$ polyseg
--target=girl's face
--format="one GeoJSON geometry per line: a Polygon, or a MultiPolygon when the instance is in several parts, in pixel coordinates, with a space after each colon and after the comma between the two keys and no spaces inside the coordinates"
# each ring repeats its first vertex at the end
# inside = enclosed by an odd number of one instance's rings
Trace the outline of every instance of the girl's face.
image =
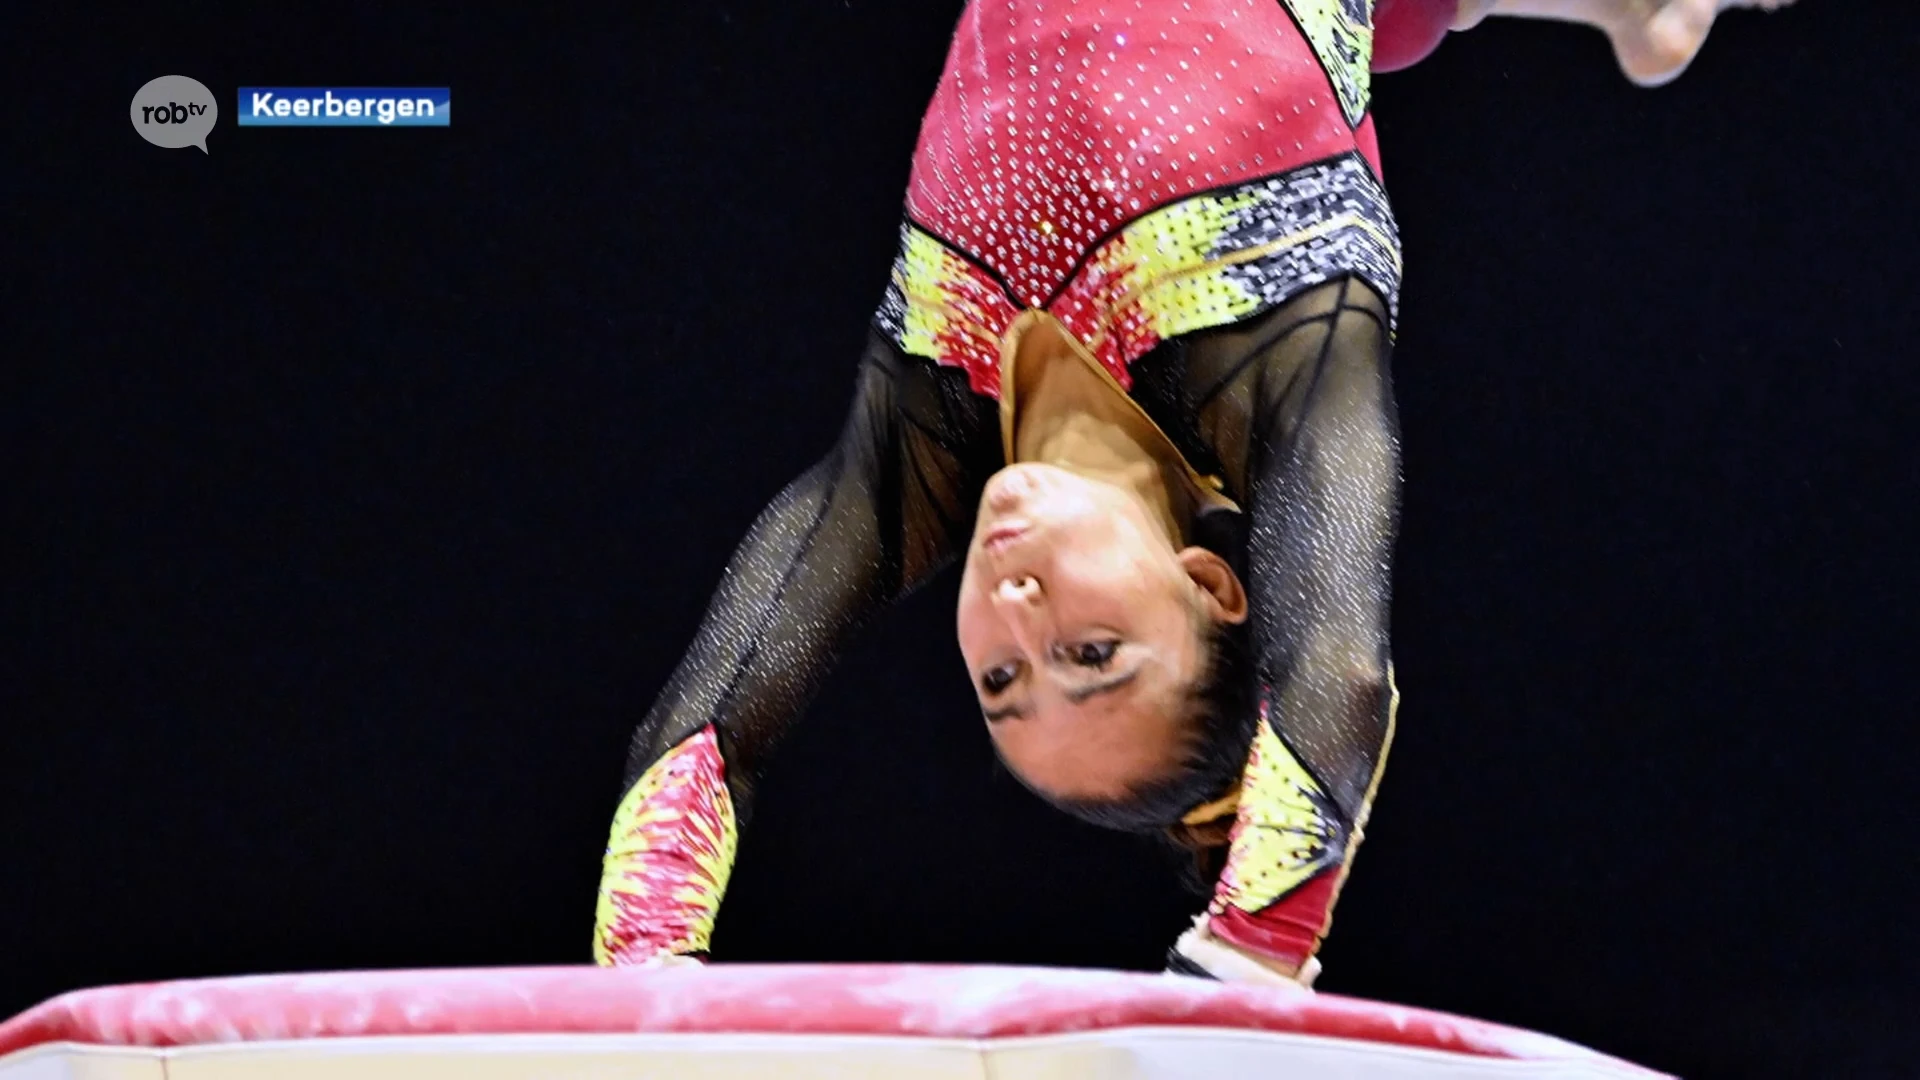
{"type": "Polygon", "coordinates": [[[1051,465],[1023,463],[1001,470],[985,489],[965,563],[957,614],[958,639],[998,754],[1026,785],[1047,796],[1066,799],[1119,798],[1138,785],[1174,774],[1185,756],[1184,697],[1205,667],[1203,630],[1209,617],[1244,618],[1244,596],[1223,561],[1201,548],[1176,549],[1137,498],[1122,489],[1051,465]],[[1221,572],[1232,585],[1224,608],[1216,593],[1221,572]]]}

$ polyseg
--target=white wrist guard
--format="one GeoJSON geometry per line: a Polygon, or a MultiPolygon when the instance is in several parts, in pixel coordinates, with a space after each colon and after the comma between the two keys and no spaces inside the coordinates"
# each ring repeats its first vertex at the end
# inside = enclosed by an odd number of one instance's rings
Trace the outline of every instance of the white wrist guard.
{"type": "Polygon", "coordinates": [[[1309,958],[1296,977],[1289,977],[1268,967],[1245,953],[1210,934],[1207,929],[1207,917],[1204,913],[1195,919],[1193,927],[1182,934],[1170,951],[1169,968],[1171,972],[1208,977],[1224,982],[1271,986],[1299,991],[1308,991],[1322,968],[1317,958],[1309,958]]]}

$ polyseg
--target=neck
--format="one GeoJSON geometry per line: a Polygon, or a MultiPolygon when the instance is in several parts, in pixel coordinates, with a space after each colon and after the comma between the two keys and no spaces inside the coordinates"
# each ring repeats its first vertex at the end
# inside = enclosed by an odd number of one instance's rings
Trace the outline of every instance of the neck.
{"type": "Polygon", "coordinates": [[[1181,522],[1193,510],[1176,478],[1177,463],[1167,461],[1160,440],[1124,402],[1116,400],[1116,392],[1080,362],[1025,364],[1019,372],[1020,410],[1014,440],[1016,460],[1046,463],[1127,490],[1140,499],[1177,549],[1184,543],[1181,522]]]}

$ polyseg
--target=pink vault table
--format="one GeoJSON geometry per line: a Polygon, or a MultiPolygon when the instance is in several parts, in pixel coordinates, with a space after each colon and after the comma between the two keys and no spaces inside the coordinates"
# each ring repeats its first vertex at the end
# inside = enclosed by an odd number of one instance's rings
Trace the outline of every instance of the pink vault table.
{"type": "Polygon", "coordinates": [[[1169,976],[1102,971],[962,966],[717,966],[656,969],[549,968],[440,970],[256,976],[97,988],[60,995],[0,1025],[0,1080],[224,1080],[267,1075],[295,1080],[386,1080],[398,1077],[571,1080],[655,1077],[912,1078],[1022,1080],[1185,1077],[1489,1078],[1510,1077],[1652,1078],[1660,1075],[1555,1038],[1445,1014],[1324,994],[1290,993],[1169,976]]]}

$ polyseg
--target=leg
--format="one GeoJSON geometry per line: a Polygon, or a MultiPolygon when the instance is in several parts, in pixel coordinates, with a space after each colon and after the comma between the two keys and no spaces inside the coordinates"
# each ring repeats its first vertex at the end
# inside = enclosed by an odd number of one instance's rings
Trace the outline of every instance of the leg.
{"type": "Polygon", "coordinates": [[[1719,13],[1734,7],[1751,7],[1771,11],[1790,4],[1793,0],[1461,0],[1461,12],[1454,29],[1468,29],[1489,15],[1525,17],[1573,22],[1593,26],[1608,34],[1623,73],[1636,84],[1648,87],[1663,85],[1682,74],[1705,41],[1719,13]]]}

